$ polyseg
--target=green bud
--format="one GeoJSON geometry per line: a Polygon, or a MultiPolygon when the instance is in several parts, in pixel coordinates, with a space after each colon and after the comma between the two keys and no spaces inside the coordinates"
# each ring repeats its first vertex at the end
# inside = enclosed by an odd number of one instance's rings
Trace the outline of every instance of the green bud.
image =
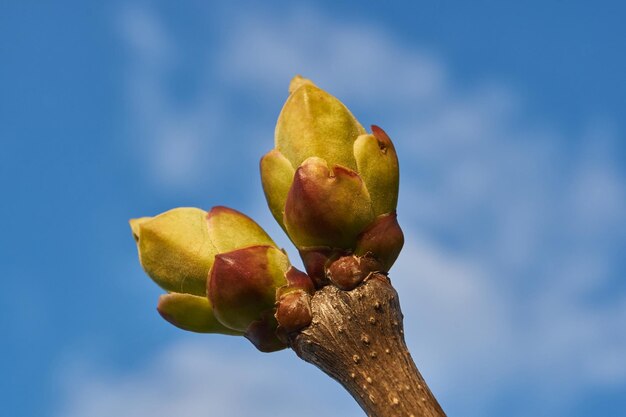
{"type": "MultiPolygon", "coordinates": [[[[372,126],[372,134],[367,134],[357,120],[339,100],[317,87],[309,80],[296,76],[289,87],[290,94],[280,114],[275,131],[275,148],[263,157],[260,164],[263,188],[272,214],[302,254],[307,271],[318,287],[326,282],[324,265],[329,260],[356,252],[359,237],[380,216],[395,212],[398,196],[399,177],[398,160],[393,144],[386,133],[377,126],[372,126]]],[[[360,250],[367,246],[368,256],[378,259],[382,265],[391,265],[398,249],[397,232],[394,239],[378,239],[376,244],[362,242],[360,250]],[[379,243],[395,239],[393,248],[382,247],[379,243]]],[[[366,240],[375,239],[370,233],[366,240]]]]}
{"type": "Polygon", "coordinates": [[[252,323],[260,319],[265,313],[274,309],[277,289],[288,283],[284,275],[290,267],[289,260],[283,252],[273,246],[254,246],[217,255],[211,273],[208,285],[209,298],[213,306],[214,314],[222,324],[230,328],[244,333],[252,323]]]}
{"type": "Polygon", "coordinates": [[[283,220],[284,212],[287,196],[292,183],[295,171],[290,161],[286,158],[277,150],[272,150],[263,157],[260,164],[262,182],[263,188],[271,213],[284,230],[285,228],[283,220]]]}
{"type": "Polygon", "coordinates": [[[202,296],[206,295],[206,282],[216,251],[210,240],[205,218],[207,213],[197,208],[177,208],[154,217],[145,217],[131,220],[130,224],[138,249],[140,262],[146,273],[161,287],[169,292],[187,293],[202,296]]]}
{"type": "Polygon", "coordinates": [[[275,246],[275,244],[266,232],[253,220],[242,213],[230,208],[222,206],[216,206],[211,209],[206,218],[208,229],[209,238],[217,253],[227,252],[250,246],[263,245],[275,246]]]}
{"type": "Polygon", "coordinates": [[[373,134],[360,135],[354,143],[354,153],[357,164],[357,171],[365,184],[370,194],[375,216],[391,212],[395,210],[397,203],[399,184],[399,174],[398,161],[394,146],[385,132],[377,126],[372,126],[373,134]]]}
{"type": "Polygon", "coordinates": [[[206,297],[177,293],[170,293],[160,296],[157,308],[160,315],[166,320],[175,326],[185,330],[201,333],[217,333],[229,335],[242,335],[242,333],[235,331],[224,326],[215,318],[210,301],[206,297]]]}
{"type": "Polygon", "coordinates": [[[298,76],[291,81],[290,94],[279,116],[275,132],[275,146],[296,168],[309,157],[314,156],[324,159],[330,164],[337,164],[353,169],[357,169],[352,150],[352,146],[356,138],[366,132],[349,110],[336,98],[314,85],[311,81],[298,76]]]}
{"type": "Polygon", "coordinates": [[[202,210],[193,208],[180,208],[169,211],[153,218],[147,217],[131,220],[131,228],[138,247],[141,264],[154,281],[169,292],[160,298],[157,310],[167,321],[180,328],[195,332],[243,335],[255,344],[260,351],[273,351],[287,347],[276,335],[275,304],[280,291],[300,290],[313,291],[314,287],[308,276],[291,267],[286,254],[279,249],[263,229],[251,219],[243,214],[230,208],[218,206],[213,208],[207,213],[202,210]]]}

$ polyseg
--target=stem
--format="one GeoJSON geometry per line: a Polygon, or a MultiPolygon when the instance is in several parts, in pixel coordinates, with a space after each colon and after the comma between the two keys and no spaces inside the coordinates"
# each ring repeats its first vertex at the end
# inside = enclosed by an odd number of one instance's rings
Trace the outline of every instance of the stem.
{"type": "Polygon", "coordinates": [[[445,414],[417,369],[405,344],[401,311],[397,294],[386,275],[374,274],[352,291],[343,291],[330,284],[316,292],[311,301],[313,320],[308,327],[290,336],[290,345],[300,358],[316,366],[340,383],[356,400],[369,417],[409,416],[416,417],[445,417],[445,414]]]}

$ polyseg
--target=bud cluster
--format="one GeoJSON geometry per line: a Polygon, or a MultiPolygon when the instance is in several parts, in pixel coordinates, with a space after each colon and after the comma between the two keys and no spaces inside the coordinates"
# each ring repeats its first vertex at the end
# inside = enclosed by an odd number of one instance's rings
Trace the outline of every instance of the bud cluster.
{"type": "Polygon", "coordinates": [[[295,77],[290,86],[290,94],[280,114],[275,131],[275,147],[261,159],[262,183],[270,211],[300,252],[307,274],[292,267],[287,256],[258,224],[240,212],[224,207],[215,207],[208,212],[195,208],[177,208],[153,217],[133,219],[130,223],[144,271],[167,293],[160,297],[157,308],[162,317],[179,328],[196,332],[246,336],[260,351],[274,351],[287,347],[289,334],[308,326],[311,321],[311,298],[316,290],[330,283],[343,290],[352,290],[373,272],[387,274],[403,246],[403,235],[396,218],[398,191],[398,161],[393,144],[385,132],[375,125],[369,134],[340,101],[304,78],[295,77]]]}
{"type": "Polygon", "coordinates": [[[365,270],[387,273],[403,246],[403,234],[396,220],[396,209],[399,181],[398,161],[394,146],[385,132],[377,126],[372,126],[372,133],[368,133],[341,102],[306,79],[296,76],[290,86],[290,94],[280,114],[275,131],[275,148],[261,159],[261,174],[264,191],[272,214],[286,232],[301,254],[307,271],[318,287],[327,284],[329,279],[340,288],[352,289],[365,277],[360,273],[344,277],[345,268],[335,268],[335,274],[328,273],[334,262],[348,256],[371,259],[355,263],[369,266],[365,270]]]}
{"type": "Polygon", "coordinates": [[[278,248],[266,232],[251,219],[239,212],[225,207],[215,207],[207,213],[197,208],[177,208],[152,218],[131,219],[131,226],[139,251],[140,261],[147,274],[168,293],[160,297],[157,309],[166,320],[180,328],[196,332],[244,335],[261,351],[272,351],[281,349],[287,346],[276,335],[277,323],[274,315],[277,296],[289,290],[312,291],[312,284],[306,275],[292,267],[286,254],[278,248]]]}

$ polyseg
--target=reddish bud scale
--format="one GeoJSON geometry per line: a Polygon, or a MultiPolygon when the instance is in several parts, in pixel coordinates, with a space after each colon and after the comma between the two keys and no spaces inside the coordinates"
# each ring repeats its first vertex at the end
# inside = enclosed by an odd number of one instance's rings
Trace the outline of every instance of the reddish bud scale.
{"type": "Polygon", "coordinates": [[[372,256],[379,260],[381,264],[381,270],[387,273],[397,258],[404,244],[404,238],[403,233],[397,221],[397,216],[395,210],[394,212],[378,216],[359,236],[355,252],[358,256],[372,256]]]}
{"type": "Polygon", "coordinates": [[[325,273],[325,268],[327,263],[332,256],[333,252],[330,248],[316,248],[314,249],[303,249],[299,251],[301,257],[303,261],[307,273],[314,283],[316,288],[321,288],[329,283],[325,273]]]}
{"type": "Polygon", "coordinates": [[[252,322],[249,326],[244,335],[260,352],[272,352],[281,350],[287,347],[287,344],[280,340],[276,335],[277,323],[276,319],[271,314],[267,313],[262,319],[252,322]]]}
{"type": "Polygon", "coordinates": [[[330,264],[326,272],[328,277],[332,283],[340,289],[348,291],[353,289],[361,283],[370,273],[374,272],[381,271],[381,264],[375,259],[371,257],[362,257],[352,255],[341,257],[330,264]]]}
{"type": "Polygon", "coordinates": [[[354,171],[343,166],[335,165],[330,169],[325,161],[313,157],[306,160],[296,171],[293,182],[286,199],[284,218],[286,229],[293,242],[300,248],[324,246],[352,249],[360,231],[372,221],[373,215],[369,195],[359,175],[354,171]]]}
{"type": "Polygon", "coordinates": [[[303,291],[310,295],[313,295],[315,291],[315,285],[309,276],[303,272],[291,266],[285,274],[287,284],[281,287],[276,289],[276,299],[279,300],[285,295],[293,291],[303,291]]]}
{"type": "Polygon", "coordinates": [[[379,142],[379,146],[381,150],[385,151],[389,149],[395,152],[394,146],[391,140],[387,134],[383,129],[376,125],[371,125],[372,133],[379,142]]]}
{"type": "Polygon", "coordinates": [[[254,246],[217,255],[208,282],[208,292],[215,314],[219,321],[228,327],[242,331],[247,329],[251,322],[258,320],[260,315],[273,308],[275,302],[276,288],[285,284],[284,277],[280,276],[282,282],[275,282],[276,277],[269,264],[268,256],[271,251],[279,252],[277,249],[267,246],[254,246]]]}
{"type": "Polygon", "coordinates": [[[287,334],[301,329],[309,325],[312,319],[312,314],[310,304],[310,295],[303,291],[298,290],[284,294],[277,303],[277,308],[275,316],[279,326],[279,332],[283,332],[287,334]]]}

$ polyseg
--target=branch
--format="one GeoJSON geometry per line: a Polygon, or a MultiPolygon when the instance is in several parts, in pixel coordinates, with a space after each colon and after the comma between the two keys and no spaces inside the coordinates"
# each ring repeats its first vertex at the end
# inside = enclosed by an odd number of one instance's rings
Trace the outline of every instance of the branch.
{"type": "Polygon", "coordinates": [[[331,284],[316,292],[311,301],[313,319],[311,324],[303,330],[290,335],[290,346],[301,359],[313,364],[340,383],[356,400],[369,417],[409,416],[416,417],[445,417],[445,414],[416,367],[405,344],[401,312],[397,293],[386,276],[379,274],[374,274],[353,290],[344,292],[331,284]]]}

